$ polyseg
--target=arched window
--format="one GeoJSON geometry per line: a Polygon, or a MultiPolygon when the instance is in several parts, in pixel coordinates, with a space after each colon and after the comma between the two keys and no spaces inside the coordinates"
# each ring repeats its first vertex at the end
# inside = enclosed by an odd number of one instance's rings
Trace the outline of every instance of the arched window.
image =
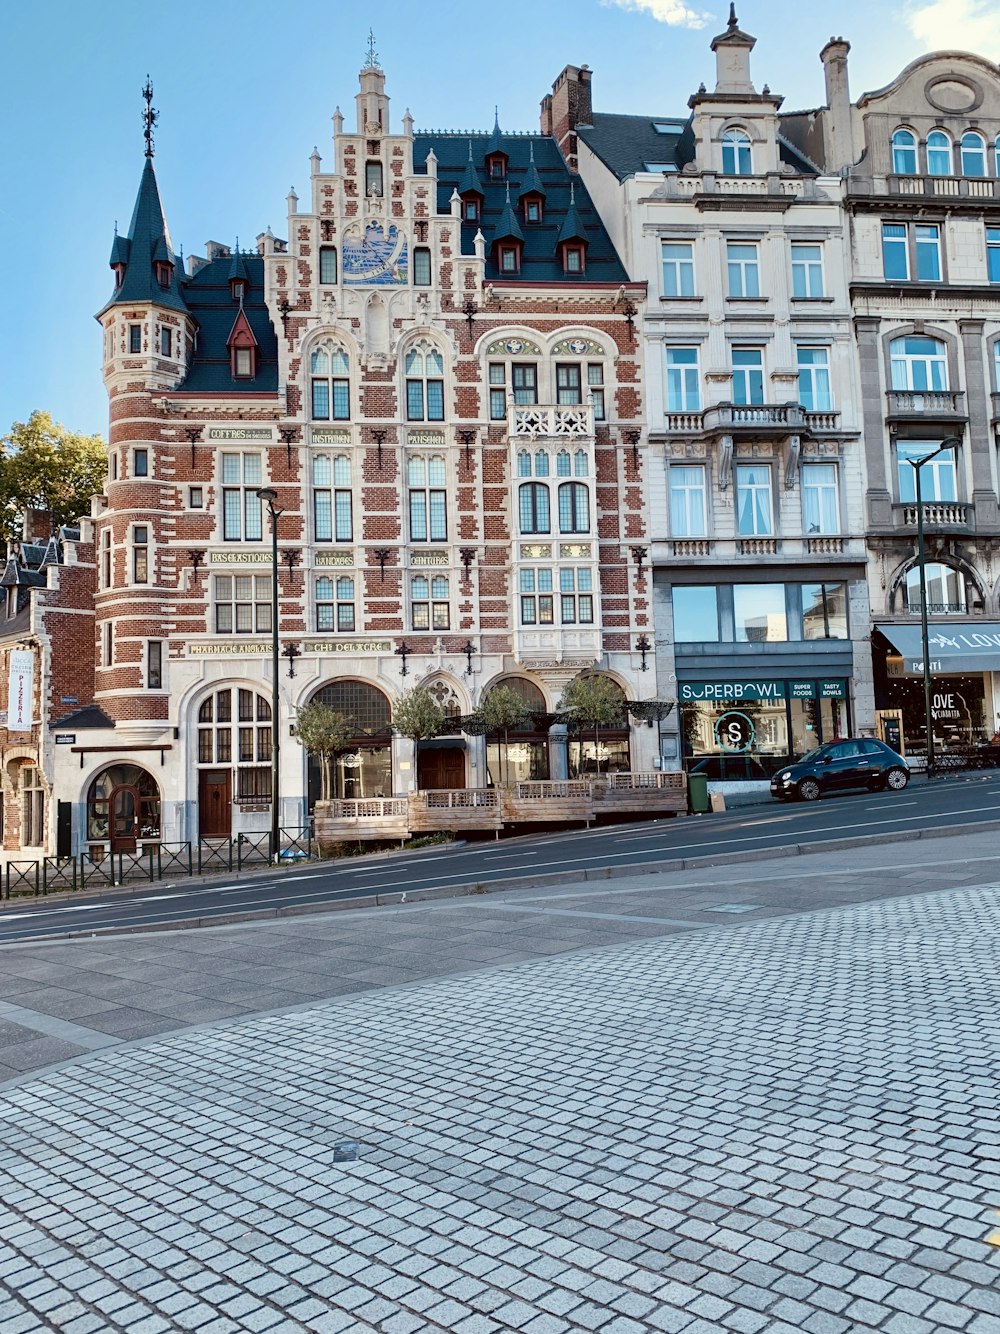
{"type": "Polygon", "coordinates": [[[522,534],[538,534],[550,532],[549,492],[546,484],[535,482],[523,483],[519,488],[519,508],[520,530],[522,534]]]}
{"type": "Polygon", "coordinates": [[[917,171],[917,161],[916,138],[911,131],[904,129],[897,129],[892,136],[892,151],[893,173],[907,175],[915,175],[917,171]]]}
{"type": "Polygon", "coordinates": [[[520,450],[517,456],[517,475],[520,477],[530,477],[532,473],[532,462],[530,453],[525,450],[520,450]]]}
{"type": "Polygon", "coordinates": [[[600,680],[609,687],[609,698],[617,697],[619,701],[617,716],[612,716],[609,723],[598,725],[579,715],[571,715],[568,751],[569,773],[572,778],[587,777],[602,773],[629,772],[630,765],[629,729],[626,698],[618,683],[600,673],[593,673],[586,676],[585,681],[600,680]]]}
{"type": "Polygon", "coordinates": [[[577,450],[574,455],[574,475],[578,477],[587,475],[589,471],[589,460],[586,451],[582,450],[577,450]]]}
{"type": "Polygon", "coordinates": [[[143,769],[135,765],[124,763],[111,766],[100,772],[91,783],[87,799],[87,840],[110,840],[112,851],[134,850],[137,839],[159,839],[161,832],[160,793],[155,779],[143,769]]]}
{"type": "Polygon", "coordinates": [[[316,420],[346,420],[350,419],[349,359],[344,349],[328,341],[314,351],[311,358],[311,393],[312,417],[316,420]]]}
{"type": "Polygon", "coordinates": [[[934,130],[927,135],[927,165],[928,173],[933,176],[947,176],[953,174],[953,157],[951,140],[948,134],[940,130],[934,130]]]}
{"type": "Polygon", "coordinates": [[[324,453],[313,456],[312,465],[314,530],[316,542],[352,542],[353,536],[351,477],[351,465],[348,455],[339,455],[332,458],[324,453]]]}
{"type": "Polygon", "coordinates": [[[985,141],[981,135],[973,131],[968,131],[962,137],[960,146],[962,174],[969,177],[985,177],[987,174],[985,141]]]}
{"type": "Polygon", "coordinates": [[[560,450],[556,457],[556,476],[568,477],[572,475],[572,468],[570,455],[567,450],[560,450]]]}
{"type": "Polygon", "coordinates": [[[588,489],[583,483],[573,482],[560,485],[558,494],[559,524],[560,533],[564,534],[589,532],[590,526],[588,489]]]}
{"type": "Polygon", "coordinates": [[[271,705],[266,697],[249,688],[224,687],[211,693],[201,704],[198,715],[198,766],[236,767],[236,799],[249,802],[269,801],[271,794],[271,760],[272,748],[271,705]]]}
{"type": "Polygon", "coordinates": [[[893,390],[902,391],[912,390],[943,391],[948,389],[948,370],[945,344],[935,339],[921,335],[910,335],[893,340],[890,344],[891,386],[893,390]]]}
{"type": "Polygon", "coordinates": [[[315,583],[316,631],[354,632],[356,626],[355,603],[355,582],[352,576],[340,576],[335,580],[328,576],[320,576],[315,583]]]}
{"type": "Polygon", "coordinates": [[[439,575],[431,577],[420,575],[411,578],[411,627],[414,631],[447,630],[450,626],[449,581],[446,576],[439,575]]]}
{"type": "MultiPolygon", "coordinates": [[[[968,598],[966,580],[961,571],[941,562],[928,562],[925,567],[925,580],[928,615],[966,614],[968,598]]],[[[921,607],[919,567],[915,566],[906,572],[905,579],[906,612],[919,616],[921,607]]]]}
{"type": "Polygon", "coordinates": [[[542,449],[535,452],[535,476],[540,477],[549,475],[550,467],[550,461],[548,453],[542,449]]]}
{"type": "MultiPolygon", "coordinates": [[[[486,737],[488,781],[490,785],[511,784],[521,781],[543,780],[549,777],[548,730],[555,718],[547,712],[544,696],[536,685],[522,677],[506,677],[494,682],[489,691],[503,687],[518,697],[527,712],[527,717],[517,728],[488,733],[486,737]]],[[[552,617],[549,613],[547,620],[540,617],[536,624],[552,624],[552,617]]],[[[538,571],[539,576],[548,572],[538,571]]]]}
{"type": "Polygon", "coordinates": [[[722,134],[722,174],[741,176],[752,174],[752,161],[751,140],[744,130],[732,129],[722,134]]]}
{"type": "Polygon", "coordinates": [[[407,352],[405,360],[407,419],[411,421],[444,421],[444,364],[442,354],[424,340],[407,352]]]}
{"type": "MultiPolygon", "coordinates": [[[[391,761],[391,713],[388,699],[380,690],[364,681],[351,679],[334,682],[321,688],[312,696],[312,700],[328,705],[343,716],[351,733],[346,746],[336,757],[333,767],[333,797],[354,799],[391,796],[393,791],[391,761]]],[[[309,762],[309,804],[311,809],[320,792],[320,769],[317,760],[311,756],[309,762]]]]}

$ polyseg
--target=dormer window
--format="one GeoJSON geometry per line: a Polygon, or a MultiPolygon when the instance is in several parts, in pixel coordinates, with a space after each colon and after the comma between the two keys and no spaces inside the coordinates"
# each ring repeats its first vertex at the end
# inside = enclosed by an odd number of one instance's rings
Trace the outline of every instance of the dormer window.
{"type": "Polygon", "coordinates": [[[506,170],[507,160],[506,155],[499,153],[495,153],[487,156],[486,162],[488,171],[491,179],[504,179],[506,175],[506,170]]]}
{"type": "Polygon", "coordinates": [[[117,264],[113,266],[115,278],[115,289],[118,290],[121,288],[124,278],[126,267],[124,264],[117,264]]]}
{"type": "Polygon", "coordinates": [[[564,272],[574,274],[583,273],[585,269],[585,247],[581,244],[563,244],[561,248],[564,272]]]}
{"type": "Polygon", "coordinates": [[[231,374],[233,379],[244,380],[254,379],[256,373],[259,347],[244,309],[241,306],[227,341],[231,359],[231,374]]]}
{"type": "Polygon", "coordinates": [[[470,196],[462,200],[462,216],[464,221],[469,222],[478,222],[480,215],[480,202],[478,198],[474,196],[470,196]]]}
{"type": "Polygon", "coordinates": [[[752,160],[751,141],[745,130],[733,129],[725,132],[722,137],[722,173],[728,175],[743,176],[752,175],[752,160]]]}
{"type": "Polygon", "coordinates": [[[520,269],[520,244],[516,242],[506,242],[499,245],[499,259],[498,266],[501,273],[507,274],[518,273],[520,269]]]}
{"type": "Polygon", "coordinates": [[[252,379],[254,375],[254,349],[247,347],[234,347],[233,352],[233,378],[240,379],[252,379]]]}
{"type": "Polygon", "coordinates": [[[526,223],[535,224],[542,222],[543,212],[542,200],[537,196],[528,196],[523,200],[524,216],[526,223]]]}
{"type": "Polygon", "coordinates": [[[171,273],[172,267],[169,263],[162,261],[157,261],[154,265],[154,272],[156,281],[162,289],[169,289],[171,282],[171,273]]]}
{"type": "Polygon", "coordinates": [[[230,281],[232,299],[236,302],[242,304],[245,295],[246,283],[244,279],[240,278],[235,278],[230,281]]]}

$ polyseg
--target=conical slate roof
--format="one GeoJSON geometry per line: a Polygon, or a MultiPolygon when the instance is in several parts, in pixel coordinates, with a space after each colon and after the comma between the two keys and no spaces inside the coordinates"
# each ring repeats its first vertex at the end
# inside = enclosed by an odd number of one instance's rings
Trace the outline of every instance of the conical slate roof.
{"type": "Polygon", "coordinates": [[[170,309],[186,312],[187,307],[181,292],[180,279],[159,194],[152,158],[147,155],[127,237],[127,250],[118,237],[112,251],[112,263],[126,263],[121,284],[101,312],[116,304],[152,303],[170,309]],[[154,266],[156,262],[169,263],[171,275],[169,286],[164,289],[157,281],[154,266]],[[124,252],[124,260],[114,258],[124,252]]]}
{"type": "Polygon", "coordinates": [[[494,241],[511,238],[523,241],[523,234],[519,225],[516,214],[511,202],[509,184],[506,191],[506,200],[499,219],[494,230],[494,241]]]}

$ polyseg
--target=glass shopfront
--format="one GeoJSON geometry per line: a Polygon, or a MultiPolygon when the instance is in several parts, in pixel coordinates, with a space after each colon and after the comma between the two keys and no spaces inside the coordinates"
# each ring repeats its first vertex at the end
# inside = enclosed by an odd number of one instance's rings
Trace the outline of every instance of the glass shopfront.
{"type": "Polygon", "coordinates": [[[851,734],[846,679],[779,679],[687,682],[678,683],[682,758],[685,770],[703,773],[711,780],[763,780],[819,744],[851,734]]]}

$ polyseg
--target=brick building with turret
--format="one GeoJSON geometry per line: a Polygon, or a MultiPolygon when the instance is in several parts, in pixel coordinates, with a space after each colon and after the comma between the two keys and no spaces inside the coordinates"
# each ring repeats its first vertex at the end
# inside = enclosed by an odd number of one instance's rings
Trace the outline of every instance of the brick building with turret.
{"type": "MultiPolygon", "coordinates": [[[[607,674],[633,703],[656,693],[644,649],[652,629],[646,559],[642,372],[634,326],[646,285],[630,281],[586,192],[549,133],[415,133],[409,112],[392,125],[384,75],[373,52],[361,73],[354,128],[336,111],[328,163],[313,150],[307,198],[288,195],[287,240],[263,231],[250,251],[215,243],[181,266],[170,238],[153,165],[151,135],[130,227],[112,246],[113,291],[99,315],[110,416],[108,484],[85,526],[94,592],[92,696],[77,695],[79,713],[51,705],[39,715],[74,739],[51,748],[45,780],[68,806],[71,850],[96,854],[265,829],[270,819],[272,709],[279,709],[281,826],[301,827],[314,805],[318,779],[293,733],[298,710],[314,698],[338,707],[354,731],[335,767],[334,796],[347,833],[399,833],[399,808],[415,791],[483,791],[500,783],[500,742],[460,729],[415,747],[390,729],[393,704],[409,685],[426,684],[452,719],[469,716],[496,683],[511,685],[530,709],[530,723],[506,739],[504,781],[545,784],[608,771],[652,770],[659,740],[639,709],[597,737],[570,733],[555,711],[565,686],[581,669],[607,674]],[[272,699],[272,505],[276,515],[280,691],[272,699]]],[[[47,820],[44,846],[55,850],[55,820],[47,820]]]]}

